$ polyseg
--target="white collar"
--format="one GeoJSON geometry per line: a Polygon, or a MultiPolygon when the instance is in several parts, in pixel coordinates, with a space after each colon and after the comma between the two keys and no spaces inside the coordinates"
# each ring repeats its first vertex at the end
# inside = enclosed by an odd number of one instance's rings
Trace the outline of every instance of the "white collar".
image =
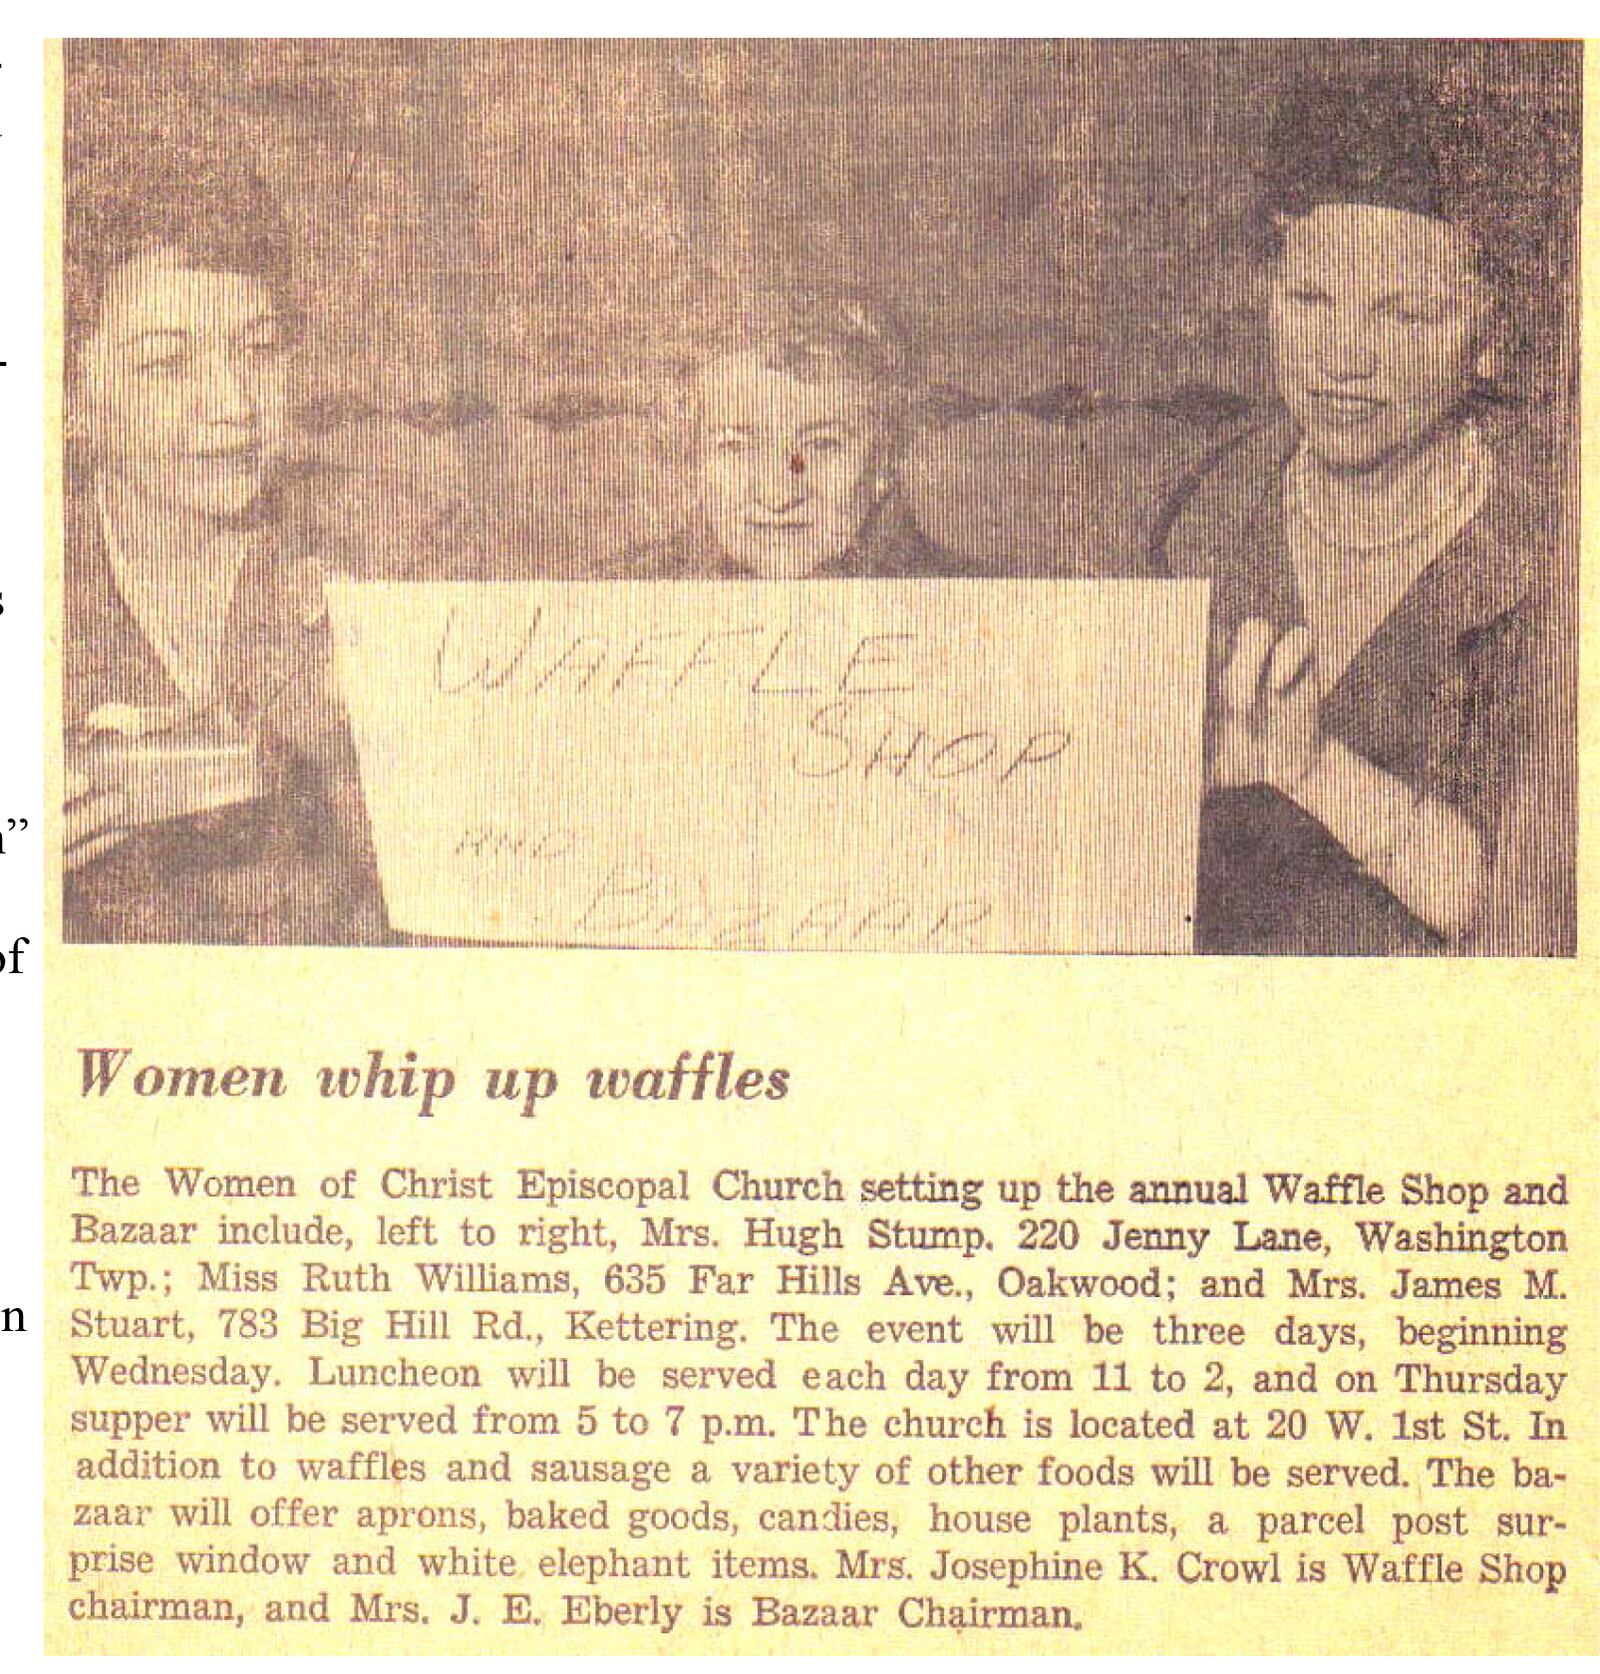
{"type": "Polygon", "coordinates": [[[189,702],[203,705],[213,694],[217,661],[239,577],[249,552],[249,535],[224,529],[180,566],[180,555],[169,551],[135,553],[124,539],[107,494],[97,485],[95,498],[109,566],[119,595],[153,649],[166,675],[189,702]]]}

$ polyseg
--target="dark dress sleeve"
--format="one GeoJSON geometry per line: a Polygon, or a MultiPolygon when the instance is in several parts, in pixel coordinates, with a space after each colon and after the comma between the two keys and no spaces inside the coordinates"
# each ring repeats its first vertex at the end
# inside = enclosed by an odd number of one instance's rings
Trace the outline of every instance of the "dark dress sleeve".
{"type": "Polygon", "coordinates": [[[1490,888],[1481,921],[1472,939],[1472,950],[1491,955],[1525,957],[1569,957],[1576,952],[1577,718],[1577,618],[1574,588],[1552,588],[1535,601],[1528,618],[1524,658],[1516,700],[1509,708],[1501,744],[1500,788],[1491,831],[1493,854],[1490,888]]]}

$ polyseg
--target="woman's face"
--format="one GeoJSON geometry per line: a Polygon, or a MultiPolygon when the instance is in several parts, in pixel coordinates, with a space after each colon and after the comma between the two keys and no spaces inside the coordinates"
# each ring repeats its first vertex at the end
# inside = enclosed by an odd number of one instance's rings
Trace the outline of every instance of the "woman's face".
{"type": "Polygon", "coordinates": [[[82,350],[77,379],[96,469],[165,508],[226,520],[245,513],[259,496],[272,461],[282,452],[287,429],[289,354],[287,326],[263,282],[247,274],[192,268],[174,251],[156,251],[134,259],[117,271],[107,287],[95,329],[82,350]]]}
{"type": "Polygon", "coordinates": [[[1301,426],[1309,449],[1328,467],[1366,471],[1425,441],[1459,405],[1469,386],[1474,362],[1488,340],[1492,306],[1465,235],[1445,221],[1406,211],[1359,204],[1324,205],[1287,223],[1282,256],[1273,275],[1270,319],[1279,392],[1301,426]]]}
{"type": "Polygon", "coordinates": [[[847,378],[804,379],[764,365],[758,355],[740,354],[713,361],[699,376],[699,466],[702,504],[722,553],[763,579],[792,579],[809,575],[842,557],[854,544],[880,493],[877,470],[883,431],[867,390],[847,378]]]}

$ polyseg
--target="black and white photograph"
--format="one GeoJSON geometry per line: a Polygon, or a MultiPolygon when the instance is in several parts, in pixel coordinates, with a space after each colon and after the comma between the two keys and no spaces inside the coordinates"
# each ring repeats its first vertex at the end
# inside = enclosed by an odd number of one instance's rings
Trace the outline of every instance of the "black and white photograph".
{"type": "Polygon", "coordinates": [[[65,44],[61,917],[68,942],[322,946],[512,945],[754,951],[1568,957],[1575,949],[1580,46],[1557,41],[143,40],[65,44]]]}

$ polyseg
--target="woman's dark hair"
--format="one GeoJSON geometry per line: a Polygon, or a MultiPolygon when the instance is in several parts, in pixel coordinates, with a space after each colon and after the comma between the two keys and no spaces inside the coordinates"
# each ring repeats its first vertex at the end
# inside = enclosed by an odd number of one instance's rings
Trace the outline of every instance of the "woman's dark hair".
{"type": "Polygon", "coordinates": [[[1468,107],[1448,102],[1420,82],[1397,78],[1371,78],[1357,81],[1311,81],[1291,88],[1280,101],[1268,134],[1259,208],[1261,230],[1273,247],[1281,223],[1328,204],[1353,203],[1407,211],[1452,223],[1471,239],[1482,275],[1503,293],[1526,285],[1540,265],[1552,207],[1544,160],[1530,152],[1522,122],[1490,100],[1468,107]]]}
{"type": "Polygon", "coordinates": [[[65,349],[69,372],[84,342],[94,331],[109,282],[130,260],[159,249],[172,249],[185,264],[201,270],[247,274],[263,282],[285,313],[295,314],[295,276],[289,234],[277,202],[254,171],[229,159],[180,156],[153,146],[141,152],[121,146],[115,155],[70,160],[65,205],[64,254],[65,349]]]}

